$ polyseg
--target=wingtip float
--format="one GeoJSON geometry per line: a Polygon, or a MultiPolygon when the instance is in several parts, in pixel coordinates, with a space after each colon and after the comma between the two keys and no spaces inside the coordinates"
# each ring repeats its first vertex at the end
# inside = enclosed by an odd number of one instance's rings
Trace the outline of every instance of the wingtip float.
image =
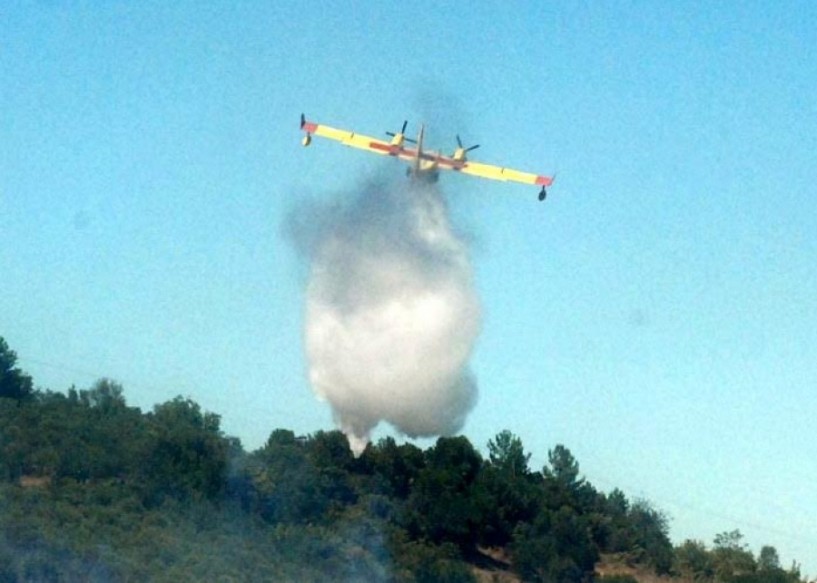
{"type": "Polygon", "coordinates": [[[399,132],[385,132],[392,139],[387,142],[376,138],[341,129],[334,128],[307,120],[304,114],[300,116],[300,128],[304,133],[301,144],[305,147],[311,145],[313,135],[337,141],[344,145],[364,150],[373,153],[394,157],[408,163],[407,175],[412,179],[433,183],[439,179],[440,170],[450,170],[483,178],[540,186],[538,197],[541,202],[547,197],[547,189],[554,181],[553,177],[534,174],[494,165],[475,162],[468,159],[468,153],[478,148],[479,144],[465,148],[457,134],[457,147],[450,157],[441,153],[423,150],[424,126],[421,126],[416,140],[405,136],[408,121],[404,122],[399,132]],[[404,144],[413,144],[409,148],[404,144]]]}

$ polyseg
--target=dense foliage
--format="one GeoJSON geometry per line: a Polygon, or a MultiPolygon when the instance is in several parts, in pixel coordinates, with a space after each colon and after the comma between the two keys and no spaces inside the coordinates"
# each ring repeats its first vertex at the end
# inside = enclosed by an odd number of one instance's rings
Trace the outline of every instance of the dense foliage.
{"type": "Polygon", "coordinates": [[[360,458],[354,458],[342,433],[319,431],[303,438],[286,429],[275,429],[263,447],[250,453],[220,430],[220,416],[203,411],[194,401],[178,397],[146,413],[127,405],[121,385],[104,378],[88,389],[61,393],[33,389],[31,378],[16,367],[16,356],[0,337],[0,581],[329,581],[475,581],[478,569],[527,581],[590,582],[602,553],[664,573],[677,573],[699,581],[794,583],[801,580],[798,571],[781,569],[775,548],[765,546],[757,559],[745,548],[737,531],[717,536],[713,549],[692,540],[674,549],[669,541],[667,518],[645,501],[630,501],[619,489],[605,495],[579,476],[579,465],[565,446],[554,446],[542,471],[533,471],[520,439],[505,430],[487,444],[487,459],[464,437],[444,437],[426,451],[387,438],[369,446],[360,458]]]}

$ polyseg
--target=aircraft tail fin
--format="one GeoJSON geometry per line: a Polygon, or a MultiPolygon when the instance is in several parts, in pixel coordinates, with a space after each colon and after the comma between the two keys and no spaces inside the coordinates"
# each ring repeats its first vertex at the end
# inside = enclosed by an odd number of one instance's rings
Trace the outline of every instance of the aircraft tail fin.
{"type": "Polygon", "coordinates": [[[420,170],[423,152],[422,152],[424,133],[424,125],[421,125],[418,135],[417,142],[417,152],[415,160],[415,172],[418,177],[420,170]]]}

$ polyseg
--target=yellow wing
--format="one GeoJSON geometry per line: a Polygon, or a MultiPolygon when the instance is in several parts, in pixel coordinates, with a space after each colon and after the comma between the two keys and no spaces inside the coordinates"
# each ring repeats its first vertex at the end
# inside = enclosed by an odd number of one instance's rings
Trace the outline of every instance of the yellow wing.
{"type": "Polygon", "coordinates": [[[333,128],[329,126],[308,121],[302,118],[301,125],[301,129],[306,132],[302,142],[305,147],[311,144],[311,136],[318,136],[337,141],[344,145],[364,150],[383,155],[390,155],[395,156],[399,155],[402,149],[398,146],[394,146],[384,141],[368,136],[345,130],[333,128]]]}
{"type": "Polygon", "coordinates": [[[475,162],[468,161],[458,167],[453,168],[462,173],[484,178],[502,181],[508,181],[541,186],[546,187],[551,185],[553,181],[552,177],[538,175],[536,174],[518,171],[513,169],[475,162]]]}

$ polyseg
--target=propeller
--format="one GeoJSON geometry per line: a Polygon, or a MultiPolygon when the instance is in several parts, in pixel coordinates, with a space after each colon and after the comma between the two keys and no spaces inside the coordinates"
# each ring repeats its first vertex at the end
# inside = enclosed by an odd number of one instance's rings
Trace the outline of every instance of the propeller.
{"type": "Polygon", "coordinates": [[[456,138],[458,146],[466,153],[474,150],[480,147],[480,145],[478,144],[465,148],[463,145],[459,135],[456,135],[456,138]]]}
{"type": "MultiPolygon", "coordinates": [[[[405,120],[400,131],[399,135],[402,135],[405,142],[416,143],[416,140],[406,137],[405,136],[405,132],[408,124],[408,120],[405,120]]],[[[396,137],[396,133],[388,131],[385,134],[391,137],[396,137]]]]}

